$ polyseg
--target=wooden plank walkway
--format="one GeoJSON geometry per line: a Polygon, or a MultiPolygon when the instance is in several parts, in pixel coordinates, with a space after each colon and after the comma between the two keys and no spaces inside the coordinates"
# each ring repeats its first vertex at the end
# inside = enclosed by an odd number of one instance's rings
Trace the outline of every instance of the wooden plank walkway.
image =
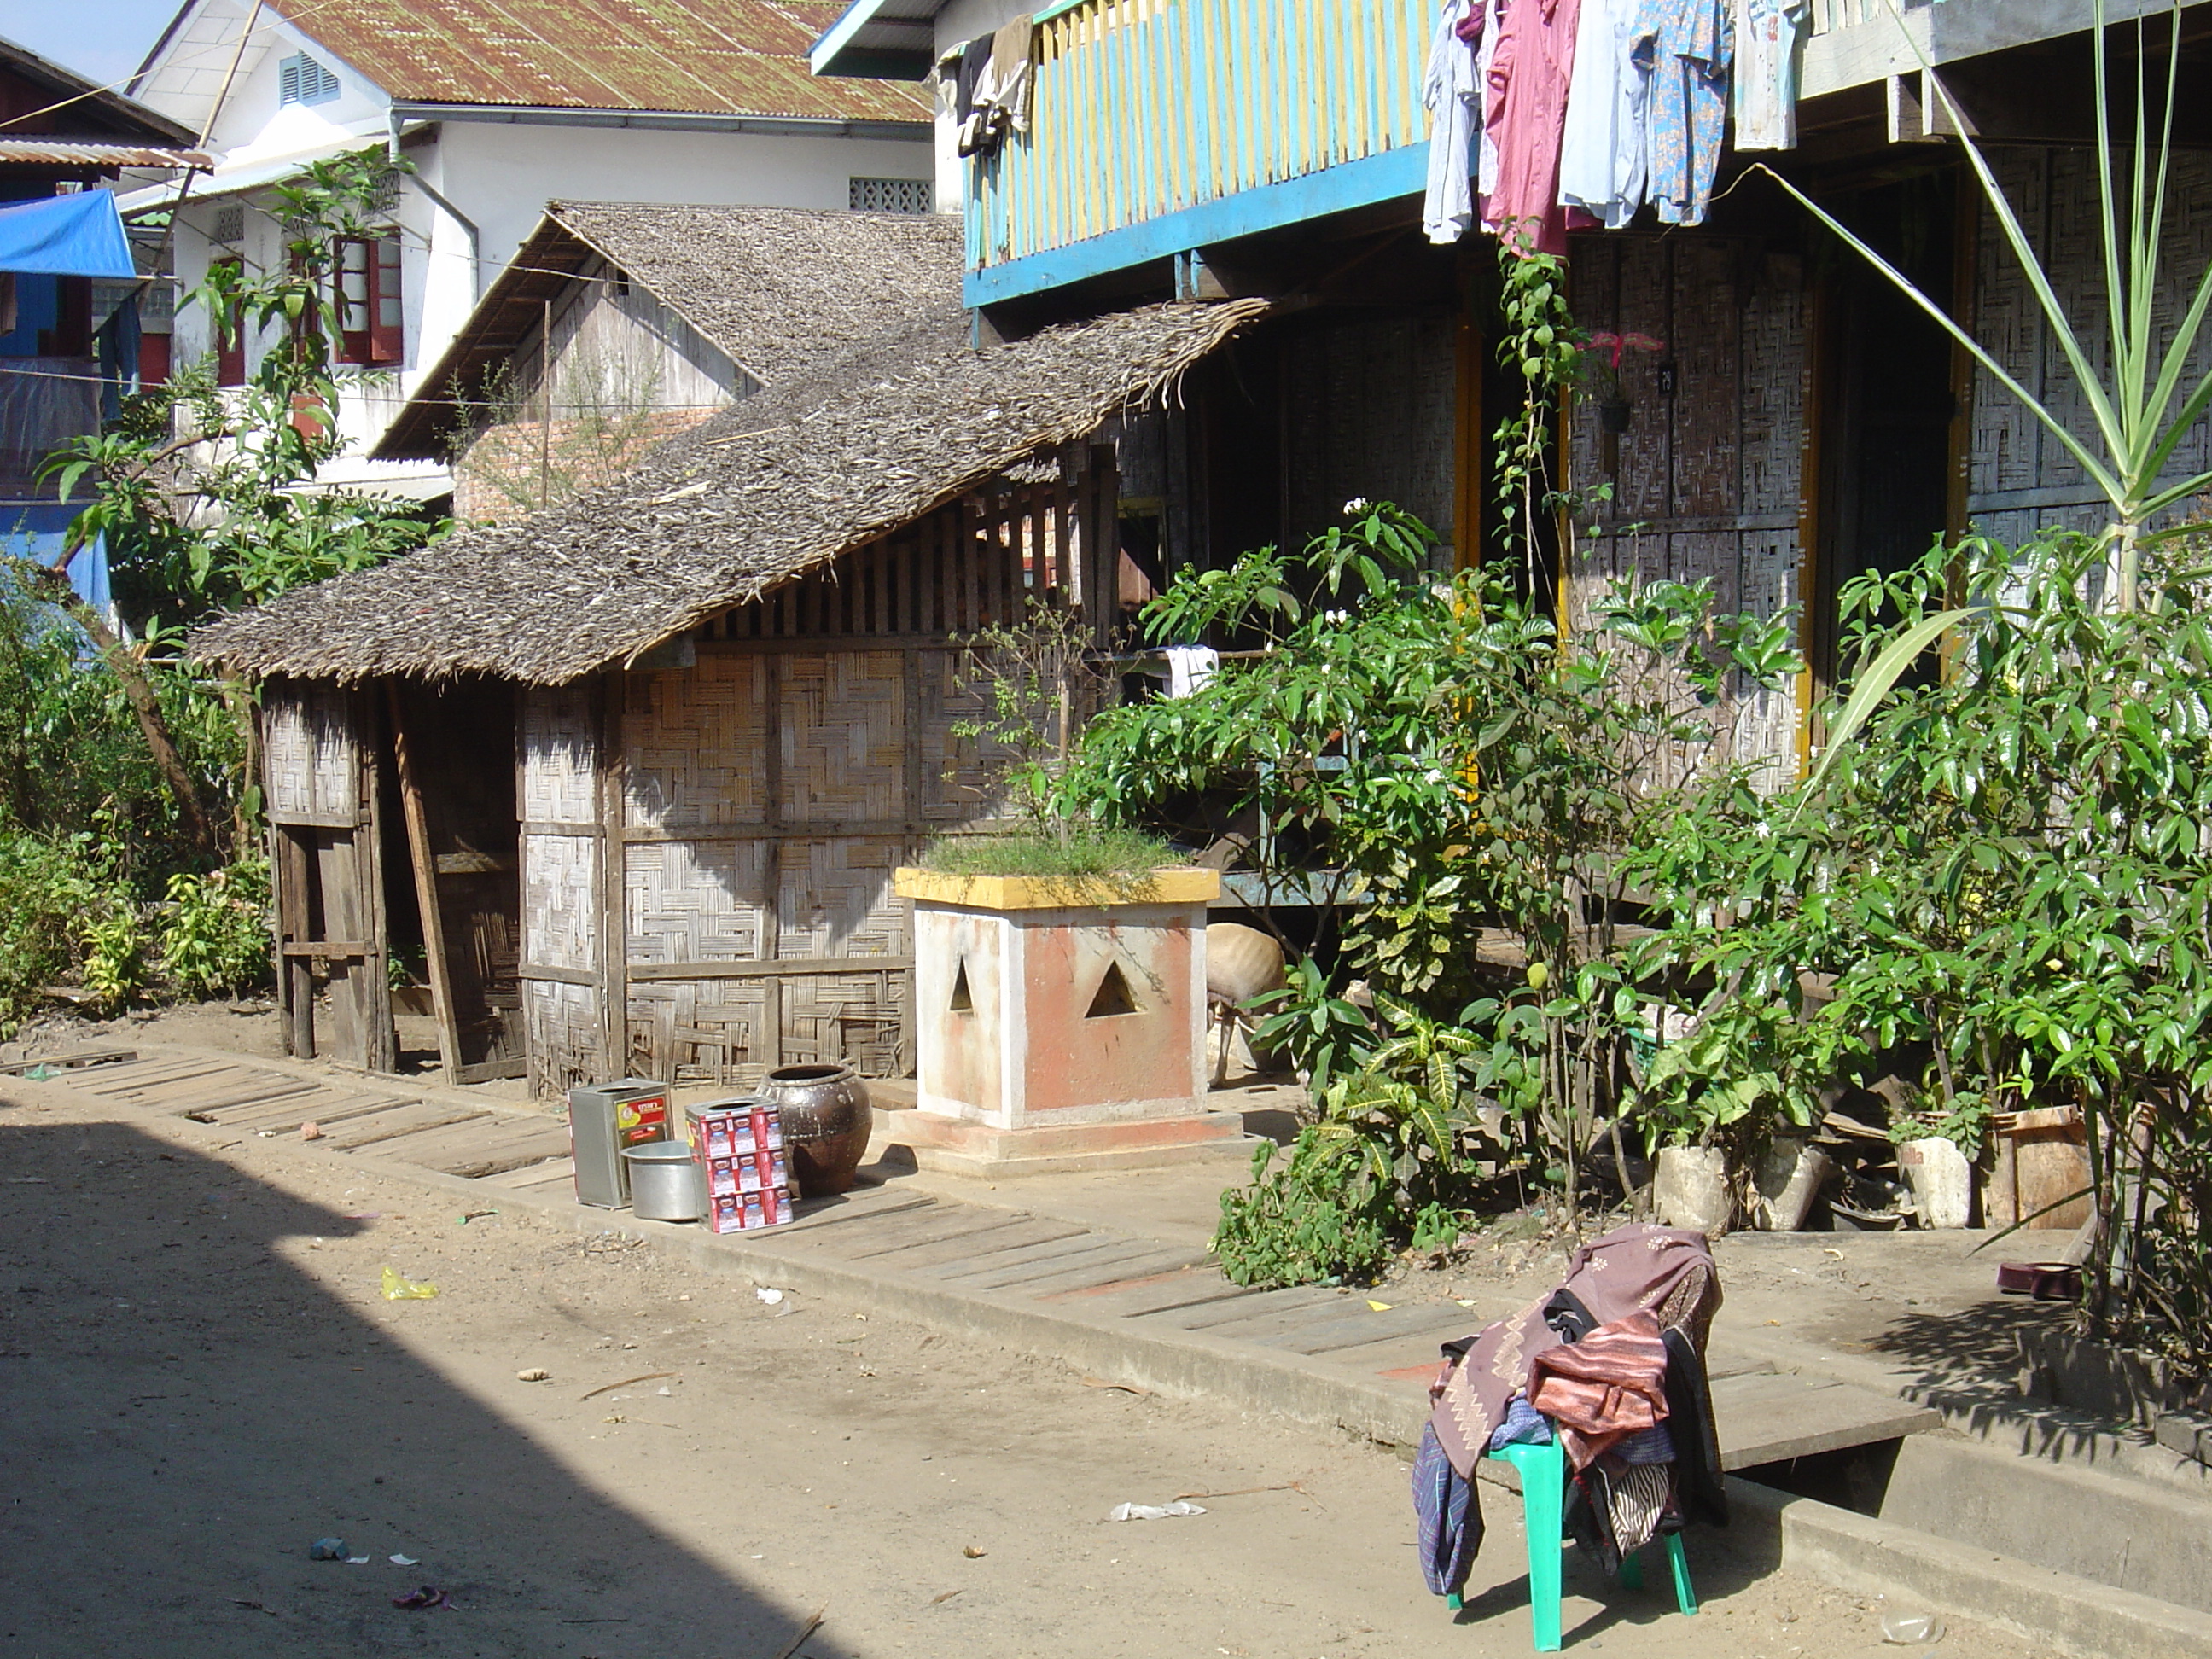
{"type": "MultiPolygon", "coordinates": [[[[1417,1404],[1435,1370],[1438,1346],[1504,1310],[1471,1311],[1450,1301],[1374,1307],[1363,1291],[1309,1286],[1261,1291],[1231,1284],[1204,1252],[1108,1227],[902,1189],[896,1182],[803,1204],[792,1226],[745,1237],[747,1248],[865,1271],[887,1285],[1007,1297],[1042,1313],[1129,1322],[1131,1330],[1194,1336],[1309,1359],[1364,1386],[1417,1404]]],[[[542,1111],[480,1104],[444,1089],[410,1092],[391,1082],[191,1053],[148,1049],[42,1060],[46,1081],[106,1103],[180,1116],[253,1134],[291,1134],[313,1121],[327,1149],[413,1164],[544,1200],[571,1196],[574,1169],[565,1122],[542,1111]]],[[[1735,1470],[1901,1437],[1936,1426],[1936,1412],[1828,1379],[1781,1373],[1765,1363],[1731,1368],[1717,1358],[1712,1390],[1724,1467],[1735,1470]]]]}

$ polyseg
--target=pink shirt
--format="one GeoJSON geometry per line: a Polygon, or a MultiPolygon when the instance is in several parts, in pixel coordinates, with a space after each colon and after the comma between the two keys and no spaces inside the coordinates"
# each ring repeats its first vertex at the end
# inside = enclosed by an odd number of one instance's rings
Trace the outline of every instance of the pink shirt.
{"type": "Polygon", "coordinates": [[[1496,189],[1483,199],[1483,226],[1495,235],[1517,229],[1534,252],[1565,254],[1569,211],[1558,204],[1559,165],[1581,0],[1506,0],[1485,90],[1484,129],[1498,155],[1496,189]]]}

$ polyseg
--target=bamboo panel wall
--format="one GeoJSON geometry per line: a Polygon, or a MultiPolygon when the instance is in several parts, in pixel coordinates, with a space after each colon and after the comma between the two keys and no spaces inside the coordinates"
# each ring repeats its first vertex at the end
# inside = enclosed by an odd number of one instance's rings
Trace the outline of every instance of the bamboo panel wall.
{"type": "Polygon", "coordinates": [[[1265,0],[1086,0],[1040,24],[1030,130],[970,168],[968,264],[971,270],[1064,246],[1196,204],[1426,140],[1427,117],[1419,95],[1434,9],[1425,0],[1310,0],[1291,6],[1265,0]]]}
{"type": "Polygon", "coordinates": [[[1343,503],[1355,496],[1390,501],[1416,514],[1448,544],[1455,538],[1456,319],[1440,310],[1335,313],[1309,330],[1285,333],[1281,343],[1288,507],[1284,534],[1293,545],[1341,521],[1343,503]]]}
{"type": "MultiPolygon", "coordinates": [[[[1722,238],[1578,237],[1572,258],[1577,319],[1590,330],[1642,333],[1667,343],[1661,353],[1624,353],[1620,371],[1624,394],[1633,406],[1631,428],[1609,447],[1599,432],[1594,400],[1581,400],[1573,415],[1568,471],[1577,489],[1612,482],[1613,501],[1583,519],[1569,569],[1565,611],[1571,628],[1585,624],[1589,603],[1615,574],[1713,583],[1719,607],[1771,615],[1801,600],[1804,562],[1799,524],[1809,360],[1802,272],[1796,258],[1722,238]],[[1673,394],[1662,395],[1662,367],[1674,376],[1673,394]]],[[[1762,787],[1780,787],[1794,777],[1797,710],[1794,687],[1771,691],[1741,684],[1731,688],[1716,714],[1723,731],[1711,763],[1751,764],[1762,787]]]]}
{"type": "MultiPolygon", "coordinates": [[[[2078,462],[1985,371],[1978,371],[1972,406],[1967,512],[1975,526],[2010,544],[2027,540],[2045,526],[2099,529],[2110,517],[2100,495],[2084,478],[2078,462]]],[[[1993,156],[1997,176],[2069,311],[2087,353],[2100,371],[2109,359],[2094,154],[2081,149],[2008,147],[1993,156]]],[[[1977,242],[1976,332],[2008,372],[2076,431],[2091,431],[2087,403],[1993,217],[1985,208],[1977,242]]],[[[2212,263],[2212,155],[2186,150],[2177,156],[2169,190],[2166,244],[2160,266],[2159,305],[2170,324],[2186,305],[2186,289],[2212,263]]],[[[2170,471],[2181,477],[2212,465],[2212,424],[2200,421],[2177,449],[2170,471]]],[[[2203,340],[2191,369],[2191,379],[2212,368],[2212,340],[2203,340]]]]}
{"type": "Polygon", "coordinates": [[[278,819],[325,819],[350,826],[360,813],[359,746],[355,725],[357,716],[358,694],[328,682],[288,683],[283,693],[266,698],[262,727],[268,811],[278,819]]]}
{"type": "Polygon", "coordinates": [[[963,639],[994,623],[1018,623],[1027,598],[1054,590],[1113,601],[1116,486],[1110,449],[1079,449],[975,493],[697,630],[692,665],[622,677],[618,820],[624,1063],[644,1074],[743,1087],[777,1064],[845,1059],[872,1076],[908,1070],[912,940],[906,904],[890,891],[892,872],[939,833],[995,819],[1004,811],[992,757],[951,733],[955,722],[986,711],[960,680],[963,639]]]}
{"type": "Polygon", "coordinates": [[[558,1094],[574,1084],[604,1081],[614,1075],[607,1016],[601,769],[601,692],[595,682],[579,685],[527,688],[520,701],[518,811],[521,820],[522,984],[531,1086],[540,1095],[558,1094]]]}

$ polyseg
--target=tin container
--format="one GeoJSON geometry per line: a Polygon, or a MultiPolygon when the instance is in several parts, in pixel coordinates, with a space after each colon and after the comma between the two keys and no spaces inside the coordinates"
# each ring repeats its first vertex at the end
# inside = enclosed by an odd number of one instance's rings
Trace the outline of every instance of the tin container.
{"type": "Polygon", "coordinates": [[[626,1148],[621,1155],[629,1170],[633,1213],[640,1218],[678,1222],[696,1221],[708,1212],[708,1199],[703,1171],[686,1143],[662,1140],[626,1148]]]}
{"type": "Polygon", "coordinates": [[[570,1090],[568,1117],[579,1201],[599,1207],[617,1208],[629,1201],[629,1171],[621,1155],[625,1148],[669,1139],[672,1133],[667,1085],[658,1081],[628,1077],[599,1085],[570,1090]]]}

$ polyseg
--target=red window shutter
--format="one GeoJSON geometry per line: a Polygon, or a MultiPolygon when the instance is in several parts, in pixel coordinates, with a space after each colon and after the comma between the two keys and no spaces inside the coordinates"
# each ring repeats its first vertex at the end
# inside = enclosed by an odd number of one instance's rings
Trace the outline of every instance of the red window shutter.
{"type": "Polygon", "coordinates": [[[372,354],[371,323],[374,310],[374,243],[362,238],[343,238],[335,242],[333,275],[339,343],[337,360],[349,364],[367,364],[376,361],[372,354]]]}
{"type": "Polygon", "coordinates": [[[395,235],[380,238],[373,244],[374,259],[372,305],[368,327],[369,351],[367,361],[380,366],[399,366],[405,356],[400,239],[395,235]]]}
{"type": "Polygon", "coordinates": [[[146,388],[166,385],[170,378],[172,336],[168,334],[145,333],[141,335],[138,370],[141,386],[146,388]]]}
{"type": "MultiPolygon", "coordinates": [[[[231,307],[227,315],[216,317],[217,384],[230,387],[246,383],[246,355],[242,321],[235,307],[231,307]]],[[[242,267],[242,261],[234,258],[216,263],[234,267],[242,267]]]]}

